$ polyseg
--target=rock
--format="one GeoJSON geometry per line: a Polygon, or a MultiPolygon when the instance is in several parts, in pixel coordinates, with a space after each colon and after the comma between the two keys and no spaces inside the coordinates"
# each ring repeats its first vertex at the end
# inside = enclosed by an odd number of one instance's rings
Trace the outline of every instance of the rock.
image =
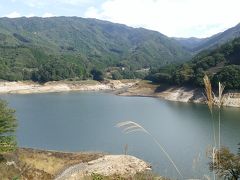
{"type": "Polygon", "coordinates": [[[8,166],[12,166],[12,164],[15,168],[16,167],[16,163],[13,161],[7,161],[6,164],[8,166]]]}
{"type": "Polygon", "coordinates": [[[151,168],[149,164],[135,157],[127,155],[107,155],[103,157],[96,160],[91,161],[87,163],[82,163],[70,167],[60,174],[56,179],[57,180],[75,180],[80,179],[86,176],[89,176],[94,173],[97,174],[104,176],[109,176],[118,175],[124,177],[129,177],[133,176],[137,173],[139,173],[151,170],[151,168]]]}

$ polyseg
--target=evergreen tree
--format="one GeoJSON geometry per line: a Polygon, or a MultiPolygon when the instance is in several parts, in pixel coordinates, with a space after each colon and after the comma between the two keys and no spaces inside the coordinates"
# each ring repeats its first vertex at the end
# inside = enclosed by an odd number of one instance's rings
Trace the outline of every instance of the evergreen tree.
{"type": "Polygon", "coordinates": [[[8,107],[6,102],[2,100],[0,100],[0,153],[11,151],[13,151],[16,147],[15,132],[17,124],[16,123],[15,111],[12,109],[8,107]]]}

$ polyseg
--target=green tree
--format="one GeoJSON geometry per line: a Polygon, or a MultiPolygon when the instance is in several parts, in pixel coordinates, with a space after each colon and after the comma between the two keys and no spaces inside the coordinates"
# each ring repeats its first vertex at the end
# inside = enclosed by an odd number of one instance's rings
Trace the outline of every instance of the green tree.
{"type": "Polygon", "coordinates": [[[16,125],[15,111],[12,109],[8,107],[6,102],[2,100],[0,100],[0,153],[11,151],[13,151],[16,147],[15,132],[17,124],[16,125]]]}
{"type": "Polygon", "coordinates": [[[173,80],[177,83],[175,84],[181,85],[188,84],[191,80],[193,76],[193,72],[194,74],[192,67],[188,64],[183,64],[175,73],[173,76],[173,80]]]}
{"type": "MultiPolygon", "coordinates": [[[[209,168],[210,170],[215,172],[219,177],[230,180],[238,180],[240,177],[240,155],[238,154],[231,153],[229,149],[227,148],[221,148],[221,149],[216,151],[214,158],[214,161],[211,160],[210,164],[209,162],[209,168]]],[[[212,156],[211,159],[213,158],[212,156]]]]}
{"type": "Polygon", "coordinates": [[[115,80],[119,80],[123,78],[121,74],[120,75],[119,71],[114,71],[112,74],[112,79],[115,80]]]}
{"type": "Polygon", "coordinates": [[[129,69],[124,69],[126,70],[123,70],[121,74],[122,74],[124,80],[125,79],[134,79],[135,77],[134,72],[133,71],[129,69]]]}
{"type": "Polygon", "coordinates": [[[231,89],[240,89],[240,67],[236,65],[230,65],[225,67],[219,72],[214,76],[214,82],[223,82],[225,84],[226,88],[231,89]]]}
{"type": "Polygon", "coordinates": [[[40,66],[37,71],[32,72],[32,74],[31,79],[34,81],[44,82],[53,81],[57,81],[72,78],[77,78],[81,79],[83,76],[83,71],[81,66],[74,63],[61,61],[56,59],[57,60],[51,61],[50,61],[40,66]]]}
{"type": "Polygon", "coordinates": [[[93,80],[99,81],[103,81],[104,79],[104,75],[102,71],[97,69],[93,69],[92,68],[91,73],[93,77],[93,80]]]}

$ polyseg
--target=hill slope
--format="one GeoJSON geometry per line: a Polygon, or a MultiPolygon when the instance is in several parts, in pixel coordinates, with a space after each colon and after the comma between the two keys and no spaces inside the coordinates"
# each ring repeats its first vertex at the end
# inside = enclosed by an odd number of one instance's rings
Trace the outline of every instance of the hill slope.
{"type": "Polygon", "coordinates": [[[149,77],[153,80],[160,82],[165,82],[173,84],[181,85],[186,85],[203,86],[203,78],[204,74],[208,74],[213,81],[215,86],[219,81],[225,84],[227,89],[240,89],[240,38],[236,39],[231,41],[213,50],[204,51],[195,56],[192,60],[179,66],[167,66],[158,70],[152,71],[149,77]]]}
{"type": "Polygon", "coordinates": [[[34,79],[38,79],[43,74],[48,77],[44,80],[57,80],[71,77],[88,78],[88,72],[94,67],[101,69],[113,66],[125,66],[131,69],[139,69],[154,66],[160,66],[171,62],[188,60],[191,55],[174,40],[160,33],[140,28],[132,28],[127,26],[94,19],[87,19],[75,17],[59,17],[45,18],[33,17],[31,18],[17,18],[13,19],[5,18],[0,18],[0,63],[6,67],[4,71],[0,69],[0,78],[9,80],[34,79]],[[59,71],[54,70],[58,67],[59,71]]]}
{"type": "Polygon", "coordinates": [[[196,38],[173,38],[176,40],[186,48],[186,49],[196,53],[206,49],[213,48],[211,49],[218,47],[223,44],[228,42],[236,38],[240,37],[240,24],[236,25],[236,26],[229,29],[221,33],[219,33],[208,38],[202,38],[204,39],[196,38]]]}

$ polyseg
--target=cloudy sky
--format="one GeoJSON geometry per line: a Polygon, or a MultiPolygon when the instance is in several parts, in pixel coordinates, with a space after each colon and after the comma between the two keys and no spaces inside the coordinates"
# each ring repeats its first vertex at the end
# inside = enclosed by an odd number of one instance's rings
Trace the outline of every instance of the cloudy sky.
{"type": "Polygon", "coordinates": [[[158,31],[168,36],[181,37],[207,37],[222,31],[239,23],[240,23],[240,15],[239,10],[240,4],[240,0],[0,0],[0,16],[3,17],[12,17],[11,18],[24,16],[28,17],[37,16],[45,17],[58,16],[74,16],[94,18],[125,24],[134,27],[142,27],[158,31]]]}

